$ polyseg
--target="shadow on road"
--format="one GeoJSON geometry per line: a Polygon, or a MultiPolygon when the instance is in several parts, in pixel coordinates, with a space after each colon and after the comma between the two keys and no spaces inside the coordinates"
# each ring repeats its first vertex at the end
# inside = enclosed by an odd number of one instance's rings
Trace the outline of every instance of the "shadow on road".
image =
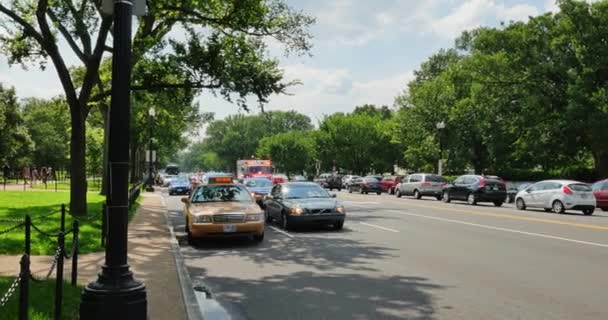
{"type": "MultiPolygon", "coordinates": [[[[191,273],[202,275],[207,283],[212,283],[219,299],[233,305],[239,309],[250,319],[400,319],[435,319],[436,308],[432,291],[446,288],[429,282],[427,278],[399,276],[371,276],[360,274],[322,274],[310,272],[297,272],[284,275],[273,275],[254,280],[231,277],[206,276],[205,268],[191,268],[191,273]]],[[[453,308],[447,305],[443,308],[453,308]]]]}

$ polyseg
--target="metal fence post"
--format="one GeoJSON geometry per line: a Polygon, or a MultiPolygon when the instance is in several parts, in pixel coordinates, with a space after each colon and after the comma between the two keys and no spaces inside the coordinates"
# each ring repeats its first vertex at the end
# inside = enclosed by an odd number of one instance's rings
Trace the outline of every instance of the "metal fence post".
{"type": "Polygon", "coordinates": [[[77,286],[78,266],[78,262],[79,240],[79,222],[78,220],[74,220],[73,225],[73,245],[72,260],[71,281],[71,285],[75,287],[77,286]]]}
{"type": "Polygon", "coordinates": [[[30,265],[29,254],[24,254],[21,259],[20,264],[20,272],[19,295],[19,320],[28,320],[29,298],[29,285],[30,265]]]}
{"type": "Polygon", "coordinates": [[[61,233],[64,233],[65,231],[65,204],[62,204],[61,207],[61,223],[60,227],[61,233]]]}
{"type": "Polygon", "coordinates": [[[31,255],[31,217],[28,215],[26,215],[25,220],[25,254],[30,255],[31,255]]]}
{"type": "Polygon", "coordinates": [[[63,278],[64,264],[65,242],[65,234],[62,232],[60,232],[58,238],[58,245],[60,249],[57,261],[56,270],[56,282],[55,299],[54,320],[60,320],[62,312],[63,292],[63,278]]]}

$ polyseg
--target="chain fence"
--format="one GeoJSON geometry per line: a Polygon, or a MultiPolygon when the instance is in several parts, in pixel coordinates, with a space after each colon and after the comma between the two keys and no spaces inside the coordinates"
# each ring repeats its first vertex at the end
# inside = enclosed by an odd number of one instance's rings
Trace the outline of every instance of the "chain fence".
{"type": "Polygon", "coordinates": [[[15,279],[4,295],[0,299],[0,308],[4,307],[5,305],[16,291],[17,288],[21,280],[21,276],[19,276],[15,278],[15,279]]]}

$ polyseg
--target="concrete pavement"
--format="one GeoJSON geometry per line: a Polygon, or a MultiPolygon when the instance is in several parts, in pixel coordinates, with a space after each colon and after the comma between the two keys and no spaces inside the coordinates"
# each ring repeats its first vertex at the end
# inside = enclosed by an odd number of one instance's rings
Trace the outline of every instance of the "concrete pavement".
{"type": "MultiPolygon", "coordinates": [[[[192,248],[182,241],[181,250],[191,277],[202,280],[211,288],[220,302],[242,317],[253,319],[608,319],[608,311],[605,307],[605,290],[608,286],[605,268],[608,263],[608,215],[598,211],[594,216],[573,215],[558,215],[541,211],[517,211],[511,207],[473,206],[458,203],[446,204],[433,200],[398,199],[392,196],[360,195],[341,192],[338,197],[346,206],[348,215],[344,230],[339,232],[309,229],[286,232],[274,226],[267,227],[266,240],[258,246],[244,239],[209,241],[192,248]]],[[[166,197],[171,219],[176,228],[178,238],[183,239],[183,221],[179,197],[166,197]]]]}

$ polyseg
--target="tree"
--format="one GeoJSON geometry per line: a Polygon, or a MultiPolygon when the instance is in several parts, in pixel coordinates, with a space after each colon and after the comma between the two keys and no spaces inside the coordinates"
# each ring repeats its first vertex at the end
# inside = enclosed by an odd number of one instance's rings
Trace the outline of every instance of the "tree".
{"type": "Polygon", "coordinates": [[[34,143],[33,158],[33,164],[37,166],[49,166],[56,169],[63,168],[67,168],[69,159],[69,144],[65,143],[69,140],[69,111],[64,99],[58,97],[50,100],[33,98],[24,99],[23,110],[24,123],[34,143]]]}
{"type": "Polygon", "coordinates": [[[6,89],[0,84],[0,165],[8,164],[11,168],[15,169],[22,166],[31,165],[29,156],[34,147],[34,142],[32,141],[27,129],[24,125],[23,117],[19,109],[19,106],[14,88],[6,89]]]}
{"type": "Polygon", "coordinates": [[[206,133],[207,137],[205,141],[209,145],[209,150],[214,152],[221,158],[228,163],[231,170],[236,170],[236,161],[239,159],[248,159],[255,155],[261,139],[270,136],[285,132],[297,130],[302,131],[308,131],[312,129],[311,119],[306,116],[293,111],[286,112],[278,111],[273,111],[255,115],[251,115],[247,116],[242,114],[232,115],[225,118],[225,119],[212,122],[208,127],[206,133]]]}
{"type": "Polygon", "coordinates": [[[377,117],[366,114],[352,114],[348,115],[337,113],[325,118],[320,125],[319,129],[314,135],[317,157],[322,163],[324,169],[332,168],[334,159],[338,167],[360,174],[365,174],[371,169],[381,172],[390,170],[395,160],[395,152],[390,151],[396,146],[391,142],[390,131],[383,128],[387,123],[377,117]]]}
{"type": "Polygon", "coordinates": [[[312,167],[312,163],[314,158],[314,145],[309,133],[300,131],[292,131],[267,137],[262,139],[256,153],[258,157],[272,159],[275,167],[281,171],[288,175],[301,172],[312,167]]]}
{"type": "MultiPolygon", "coordinates": [[[[148,15],[138,18],[138,27],[134,35],[132,65],[134,69],[131,90],[175,90],[179,89],[196,91],[207,89],[217,92],[227,99],[232,100],[231,93],[237,93],[237,104],[247,109],[247,96],[254,95],[261,105],[270,95],[283,93],[291,83],[285,83],[277,61],[267,58],[263,39],[272,38],[285,45],[288,52],[305,53],[310,49],[310,36],[306,30],[315,20],[293,10],[282,1],[244,0],[197,1],[193,0],[160,0],[148,2],[148,15]],[[179,26],[185,31],[185,39],[172,38],[170,32],[179,26]]],[[[27,64],[36,63],[43,68],[51,60],[61,83],[70,112],[71,126],[70,151],[72,181],[70,209],[71,214],[86,214],[85,136],[86,120],[92,108],[98,107],[103,115],[107,114],[107,103],[102,103],[111,91],[100,70],[104,53],[113,51],[108,39],[112,31],[112,18],[101,13],[99,0],[32,0],[0,4],[0,24],[4,29],[0,42],[0,48],[11,64],[27,64]],[[66,63],[65,54],[58,45],[60,36],[67,43],[72,52],[81,62],[82,77],[75,77],[66,63]]]]}
{"type": "Polygon", "coordinates": [[[387,106],[376,107],[375,105],[371,104],[366,104],[359,106],[355,107],[353,114],[366,114],[372,116],[380,117],[383,120],[387,120],[391,118],[392,118],[392,113],[391,109],[387,106]]]}

